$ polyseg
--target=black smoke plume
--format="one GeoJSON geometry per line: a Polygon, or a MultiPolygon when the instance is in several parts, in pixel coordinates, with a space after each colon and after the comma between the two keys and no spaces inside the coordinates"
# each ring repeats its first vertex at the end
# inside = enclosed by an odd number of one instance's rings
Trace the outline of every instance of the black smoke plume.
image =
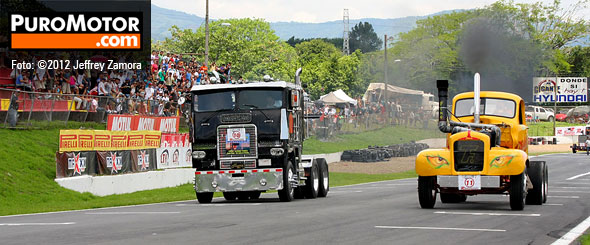
{"type": "Polygon", "coordinates": [[[532,101],[532,80],[540,66],[543,55],[543,50],[541,46],[532,42],[524,28],[517,27],[511,22],[509,26],[501,20],[482,18],[476,18],[466,23],[460,41],[460,57],[467,70],[456,78],[459,91],[471,91],[473,87],[473,74],[478,71],[481,76],[481,85],[482,91],[488,90],[508,92],[517,94],[527,101],[532,101]]]}

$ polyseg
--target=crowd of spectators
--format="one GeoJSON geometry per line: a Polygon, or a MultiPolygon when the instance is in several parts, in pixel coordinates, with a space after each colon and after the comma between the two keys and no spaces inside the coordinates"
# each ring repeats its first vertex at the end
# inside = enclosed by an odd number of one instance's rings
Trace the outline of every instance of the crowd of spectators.
{"type": "MultiPolygon", "coordinates": [[[[199,61],[194,57],[162,51],[152,51],[149,64],[143,64],[141,69],[100,70],[96,69],[42,69],[38,67],[31,69],[12,69],[10,76],[14,79],[17,89],[25,91],[41,92],[40,97],[58,96],[65,97],[71,96],[76,103],[76,109],[84,109],[92,111],[103,110],[110,112],[167,115],[173,114],[178,106],[177,102],[182,97],[190,101],[189,92],[192,86],[197,85],[223,83],[243,83],[243,78],[234,79],[231,63],[217,65],[214,61],[207,66],[199,61]]],[[[77,62],[85,59],[78,56],[55,53],[51,53],[44,57],[35,56],[27,54],[14,54],[17,61],[35,62],[39,60],[68,60],[71,67],[77,62]]],[[[112,59],[118,62],[125,62],[125,57],[108,58],[102,55],[90,57],[91,62],[107,62],[112,59]]]]}
{"type": "Polygon", "coordinates": [[[428,128],[428,122],[435,117],[432,111],[404,100],[400,100],[373,102],[366,103],[359,98],[356,106],[348,103],[332,105],[327,105],[319,103],[315,103],[306,108],[308,114],[313,114],[318,115],[318,120],[312,120],[308,126],[313,131],[320,131],[313,134],[322,135],[327,137],[341,130],[344,123],[354,125],[354,129],[359,127],[368,129],[375,125],[400,125],[410,127],[421,127],[424,129],[428,128]]]}

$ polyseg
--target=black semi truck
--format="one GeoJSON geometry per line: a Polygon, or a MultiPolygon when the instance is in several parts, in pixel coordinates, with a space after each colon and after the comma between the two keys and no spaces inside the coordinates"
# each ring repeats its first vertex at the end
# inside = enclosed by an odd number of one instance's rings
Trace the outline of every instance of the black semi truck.
{"type": "Polygon", "coordinates": [[[329,190],[329,180],[328,165],[323,158],[306,157],[302,155],[302,147],[305,136],[304,92],[300,82],[301,67],[296,72],[296,84],[282,81],[262,82],[255,82],[243,84],[223,84],[199,85],[192,88],[191,120],[192,156],[192,164],[195,169],[195,191],[199,203],[211,203],[214,192],[222,192],[226,200],[241,200],[258,199],[262,191],[277,190],[280,201],[288,202],[296,198],[308,198],[325,197],[329,190]]]}

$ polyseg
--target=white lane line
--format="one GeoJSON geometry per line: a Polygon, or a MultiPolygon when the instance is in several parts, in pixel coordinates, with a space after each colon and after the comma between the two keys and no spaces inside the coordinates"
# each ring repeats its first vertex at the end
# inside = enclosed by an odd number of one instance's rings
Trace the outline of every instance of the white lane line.
{"type": "Polygon", "coordinates": [[[590,189],[590,187],[565,187],[557,186],[553,186],[551,187],[550,188],[550,189],[555,188],[570,189],[590,189]]]}
{"type": "Polygon", "coordinates": [[[111,215],[128,214],[178,214],[181,212],[88,212],[84,214],[95,215],[111,215]]]}
{"type": "Polygon", "coordinates": [[[466,215],[485,216],[515,216],[534,217],[538,217],[542,215],[540,214],[530,214],[510,213],[491,213],[471,212],[463,212],[443,211],[436,211],[433,213],[438,214],[445,214],[462,215],[466,215]]]}
{"type": "Polygon", "coordinates": [[[216,207],[233,206],[257,206],[262,204],[260,203],[237,203],[233,204],[225,203],[220,203],[216,204],[213,203],[209,204],[194,204],[198,206],[209,207],[216,207]]]}
{"type": "Polygon", "coordinates": [[[568,190],[551,190],[551,192],[566,193],[590,193],[589,191],[584,191],[568,190]]]}
{"type": "Polygon", "coordinates": [[[74,222],[66,222],[62,223],[0,223],[0,226],[43,226],[60,225],[70,225],[77,224],[74,222]]]}
{"type": "Polygon", "coordinates": [[[551,244],[554,245],[567,245],[573,242],[580,236],[589,228],[590,228],[590,216],[587,218],[560,238],[551,244]]]}
{"type": "Polygon", "coordinates": [[[565,180],[574,180],[574,179],[588,175],[590,175],[590,172],[585,173],[581,174],[580,174],[569,178],[565,180]]]}
{"type": "Polygon", "coordinates": [[[563,204],[555,203],[546,203],[542,205],[553,206],[563,206],[563,204]]]}
{"type": "Polygon", "coordinates": [[[549,198],[566,198],[573,199],[577,199],[580,197],[578,196],[546,196],[549,198]]]}
{"type": "Polygon", "coordinates": [[[218,206],[222,207],[223,206],[257,206],[262,204],[260,203],[217,203],[203,204],[199,204],[195,203],[193,204],[176,204],[175,206],[181,207],[186,206],[206,206],[204,207],[213,206],[218,206]]]}
{"type": "Polygon", "coordinates": [[[445,230],[466,231],[476,231],[497,232],[504,232],[507,230],[493,229],[485,229],[467,228],[463,228],[443,227],[415,227],[395,226],[375,226],[375,228],[384,229],[410,229],[431,230],[445,230]]]}

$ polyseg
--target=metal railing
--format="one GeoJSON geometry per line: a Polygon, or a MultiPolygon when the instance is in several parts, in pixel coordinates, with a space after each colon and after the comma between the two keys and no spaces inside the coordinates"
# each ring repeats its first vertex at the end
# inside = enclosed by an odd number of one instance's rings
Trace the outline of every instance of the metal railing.
{"type": "Polygon", "coordinates": [[[170,102],[162,100],[149,100],[138,98],[129,98],[123,95],[115,97],[111,96],[101,96],[66,94],[44,93],[23,91],[11,89],[0,89],[0,118],[4,119],[2,125],[3,128],[32,128],[41,127],[52,122],[63,122],[66,127],[69,121],[105,123],[109,114],[130,114],[154,116],[179,116],[186,119],[190,114],[190,105],[176,102],[170,102]]]}

